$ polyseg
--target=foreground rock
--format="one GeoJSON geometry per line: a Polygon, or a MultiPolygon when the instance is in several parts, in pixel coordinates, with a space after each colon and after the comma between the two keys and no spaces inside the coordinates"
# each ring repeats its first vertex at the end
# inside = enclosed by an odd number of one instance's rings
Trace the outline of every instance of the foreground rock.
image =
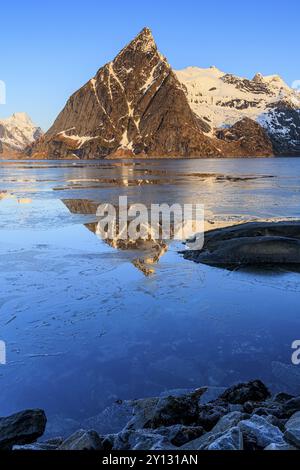
{"type": "Polygon", "coordinates": [[[259,379],[249,382],[235,385],[221,392],[218,396],[207,401],[205,395],[211,396],[208,388],[204,387],[193,391],[174,391],[172,395],[121,402],[109,408],[94,419],[86,420],[86,425],[97,424],[99,431],[86,428],[77,431],[64,439],[59,438],[33,443],[42,433],[45,427],[45,417],[42,411],[26,411],[1,420],[0,439],[3,450],[13,447],[17,450],[96,450],[100,451],[121,450],[219,450],[300,450],[300,396],[294,397],[285,393],[272,396],[266,386],[259,379]],[[101,416],[108,424],[110,414],[113,418],[112,432],[108,433],[101,425],[101,416]]]}
{"type": "Polygon", "coordinates": [[[300,265],[300,222],[259,222],[242,224],[206,232],[203,249],[187,251],[183,252],[184,257],[198,263],[202,263],[214,266],[233,268],[233,267],[247,265],[283,265],[295,269],[300,265]]]}
{"type": "Polygon", "coordinates": [[[44,433],[46,425],[46,417],[43,410],[35,409],[37,410],[28,410],[20,412],[5,418],[0,418],[0,450],[10,450],[15,445],[29,444],[37,440],[44,433]]]}
{"type": "Polygon", "coordinates": [[[193,425],[197,424],[199,413],[199,399],[207,389],[203,388],[196,391],[190,394],[179,396],[171,396],[159,398],[153,398],[137,401],[134,410],[134,415],[126,427],[129,429],[152,428],[154,429],[163,426],[170,426],[178,424],[187,425],[193,425]]]}
{"type": "Polygon", "coordinates": [[[286,432],[285,432],[284,436],[287,442],[299,448],[300,448],[300,411],[299,411],[294,414],[290,418],[285,425],[286,432]]]}
{"type": "Polygon", "coordinates": [[[225,450],[243,450],[243,435],[238,427],[233,427],[224,433],[219,437],[211,444],[207,448],[207,450],[214,450],[212,451],[220,450],[218,451],[225,450]]]}
{"type": "Polygon", "coordinates": [[[284,444],[283,434],[278,427],[271,425],[266,419],[262,417],[257,415],[253,415],[250,419],[241,421],[239,424],[239,428],[243,434],[245,444],[245,448],[249,450],[256,450],[263,449],[272,443],[280,445],[284,444]]]}
{"type": "Polygon", "coordinates": [[[62,443],[58,448],[58,450],[103,450],[103,441],[95,431],[91,431],[79,430],[73,434],[62,443]]]}

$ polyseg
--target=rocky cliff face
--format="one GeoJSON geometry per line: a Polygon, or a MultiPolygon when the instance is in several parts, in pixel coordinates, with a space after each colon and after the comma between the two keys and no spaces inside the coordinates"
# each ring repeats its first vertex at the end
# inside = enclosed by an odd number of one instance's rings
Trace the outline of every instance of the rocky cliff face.
{"type": "Polygon", "coordinates": [[[273,145],[265,130],[256,122],[248,118],[244,118],[236,123],[231,127],[218,130],[216,134],[218,138],[232,144],[232,148],[236,143],[236,152],[242,151],[242,154],[266,156],[272,155],[273,149],[273,145]]]}
{"type": "Polygon", "coordinates": [[[203,134],[201,129],[206,127],[205,123],[193,113],[188,103],[184,90],[167,61],[159,52],[149,29],[145,28],[135,39],[120,52],[114,60],[100,69],[95,76],[71,97],[53,125],[38,144],[32,149],[32,156],[36,154],[51,158],[63,158],[75,156],[81,158],[96,158],[112,155],[142,155],[157,156],[201,154],[205,156],[215,155],[219,153],[213,142],[203,134]]]}
{"type": "MultiPolygon", "coordinates": [[[[208,157],[238,155],[246,155],[244,146],[237,141],[233,143],[225,139],[220,140],[214,136],[206,135],[210,130],[209,123],[194,112],[188,101],[185,87],[178,79],[165,58],[158,50],[150,30],[146,27],[134,40],[121,51],[113,61],[103,66],[92,79],[70,97],[65,107],[47,133],[28,150],[31,157],[38,158],[76,158],[85,159],[126,156],[197,156],[208,157]]],[[[251,155],[272,154],[268,142],[267,147],[257,154],[253,149],[251,155]]]]}
{"type": "Polygon", "coordinates": [[[18,155],[29,145],[42,136],[42,131],[39,127],[35,126],[29,116],[25,113],[16,113],[6,119],[0,120],[0,157],[9,157],[18,155]]]}

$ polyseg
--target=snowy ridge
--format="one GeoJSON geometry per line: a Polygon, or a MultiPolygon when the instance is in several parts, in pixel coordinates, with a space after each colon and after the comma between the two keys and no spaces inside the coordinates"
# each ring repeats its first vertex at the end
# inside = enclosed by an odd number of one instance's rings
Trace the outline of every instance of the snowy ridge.
{"type": "Polygon", "coordinates": [[[1,153],[1,147],[5,147],[9,150],[10,149],[13,151],[22,151],[29,145],[39,138],[42,134],[41,128],[36,126],[32,121],[30,117],[25,113],[15,113],[8,118],[0,120],[0,145],[1,143],[0,151],[1,153]]]}
{"type": "Polygon", "coordinates": [[[214,135],[215,129],[232,126],[238,121],[246,117],[255,120],[265,128],[271,136],[290,140],[294,146],[300,145],[299,113],[300,109],[300,94],[285,83],[279,75],[264,76],[259,73],[251,80],[225,73],[213,66],[209,68],[190,67],[175,72],[178,78],[184,85],[190,105],[195,113],[210,125],[210,130],[207,134],[214,135]]]}

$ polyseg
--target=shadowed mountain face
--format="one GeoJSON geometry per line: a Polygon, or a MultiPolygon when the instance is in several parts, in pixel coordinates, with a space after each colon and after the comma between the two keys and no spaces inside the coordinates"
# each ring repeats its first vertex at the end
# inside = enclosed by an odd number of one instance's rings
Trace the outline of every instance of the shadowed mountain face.
{"type": "MultiPolygon", "coordinates": [[[[88,159],[105,157],[140,156],[201,156],[205,157],[249,155],[249,149],[246,150],[236,142],[232,143],[205,135],[209,130],[208,123],[195,114],[188,101],[185,86],[181,84],[165,58],[159,52],[149,28],[144,28],[138,36],[117,55],[115,59],[102,67],[92,79],[70,97],[66,105],[44,137],[29,149],[29,154],[35,158],[73,158],[88,159]]],[[[272,145],[262,129],[264,137],[258,154],[253,148],[251,155],[272,155],[272,145]],[[265,140],[269,141],[265,147],[265,140]]]]}

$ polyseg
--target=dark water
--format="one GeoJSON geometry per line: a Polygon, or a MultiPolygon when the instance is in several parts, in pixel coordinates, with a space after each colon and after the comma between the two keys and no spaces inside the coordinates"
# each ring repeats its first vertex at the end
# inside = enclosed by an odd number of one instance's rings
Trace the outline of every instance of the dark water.
{"type": "Polygon", "coordinates": [[[94,234],[90,224],[96,220],[91,210],[101,202],[117,202],[119,195],[128,195],[130,202],[203,203],[212,228],[221,223],[235,223],[242,220],[300,218],[300,158],[272,159],[112,162],[1,162],[0,167],[0,339],[7,343],[7,365],[0,365],[0,407],[2,416],[24,408],[39,407],[46,409],[50,423],[79,421],[94,415],[116,400],[156,395],[168,389],[196,387],[204,385],[225,386],[241,380],[261,378],[274,390],[285,390],[296,394],[300,389],[300,368],[291,364],[291,343],[300,337],[300,274],[281,271],[232,272],[195,264],[182,258],[177,252],[183,245],[174,242],[152,267],[154,273],[147,277],[134,263],[136,253],[113,249],[94,234]]]}

